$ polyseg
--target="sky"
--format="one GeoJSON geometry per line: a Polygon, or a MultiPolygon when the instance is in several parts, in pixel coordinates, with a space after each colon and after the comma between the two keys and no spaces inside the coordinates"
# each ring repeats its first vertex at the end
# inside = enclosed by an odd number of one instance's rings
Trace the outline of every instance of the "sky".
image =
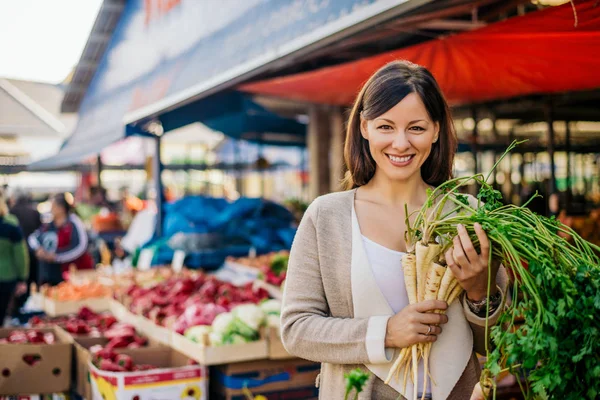
{"type": "Polygon", "coordinates": [[[102,0],[0,0],[0,77],[13,78],[55,83],[63,81],[78,62],[102,2],[102,0]]]}

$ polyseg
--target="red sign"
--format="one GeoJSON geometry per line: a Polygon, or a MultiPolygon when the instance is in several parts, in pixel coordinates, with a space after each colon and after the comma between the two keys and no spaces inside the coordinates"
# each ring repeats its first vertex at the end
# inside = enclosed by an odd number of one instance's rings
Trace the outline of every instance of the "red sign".
{"type": "Polygon", "coordinates": [[[145,25],[148,26],[151,20],[160,18],[166,14],[173,9],[173,8],[181,3],[181,0],[145,0],[144,3],[145,20],[145,25]]]}
{"type": "Polygon", "coordinates": [[[203,376],[202,368],[198,368],[167,372],[151,373],[146,372],[138,374],[128,374],[124,379],[125,386],[144,384],[148,384],[160,382],[164,382],[181,380],[199,378],[203,376]]]}

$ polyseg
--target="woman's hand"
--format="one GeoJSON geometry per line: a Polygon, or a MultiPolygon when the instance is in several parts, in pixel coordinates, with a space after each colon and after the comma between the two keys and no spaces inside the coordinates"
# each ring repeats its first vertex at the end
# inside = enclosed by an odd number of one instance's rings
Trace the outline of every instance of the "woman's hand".
{"type": "Polygon", "coordinates": [[[442,331],[441,325],[448,322],[448,317],[442,314],[432,313],[432,311],[439,310],[446,310],[448,306],[446,302],[438,300],[428,300],[415,304],[409,305],[393,316],[388,321],[385,342],[385,347],[390,348],[401,348],[408,347],[416,343],[436,342],[438,336],[442,331]]]}
{"type": "Polygon", "coordinates": [[[479,382],[475,385],[472,395],[471,393],[471,395],[470,400],[486,400],[487,397],[485,396],[483,391],[479,382]]]}
{"type": "Polygon", "coordinates": [[[21,296],[27,292],[27,283],[25,282],[20,282],[16,285],[15,292],[15,296],[19,297],[20,296],[21,296]]]}
{"type": "MultiPolygon", "coordinates": [[[[488,279],[488,262],[489,258],[490,244],[487,236],[480,224],[475,223],[474,226],[480,244],[481,254],[477,253],[466,229],[463,225],[458,225],[458,234],[454,239],[454,246],[447,251],[445,255],[447,264],[451,269],[459,283],[466,293],[468,298],[473,301],[479,301],[487,297],[488,279]]],[[[496,277],[499,266],[499,263],[492,263],[491,294],[496,293],[496,277]]]]}

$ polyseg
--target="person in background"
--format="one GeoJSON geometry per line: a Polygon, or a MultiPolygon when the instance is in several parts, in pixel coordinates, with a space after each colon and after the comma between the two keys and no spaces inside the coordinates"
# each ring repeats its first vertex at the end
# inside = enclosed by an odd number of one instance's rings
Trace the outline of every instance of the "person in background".
{"type": "MultiPolygon", "coordinates": [[[[30,195],[21,191],[16,191],[11,197],[11,203],[10,214],[17,218],[25,238],[29,237],[31,234],[41,227],[41,218],[40,214],[34,206],[30,195]]],[[[38,281],[38,261],[32,249],[28,245],[29,263],[29,277],[27,283],[27,291],[15,299],[15,306],[13,309],[13,316],[16,317],[20,308],[24,305],[30,293],[30,284],[38,281]]]]}
{"type": "Polygon", "coordinates": [[[20,295],[26,291],[27,286],[26,282],[29,274],[28,252],[24,237],[18,223],[17,218],[9,214],[6,202],[0,191],[0,327],[3,326],[9,305],[14,294],[20,295]]]}
{"type": "Polygon", "coordinates": [[[88,237],[85,227],[82,222],[72,209],[72,205],[63,194],[53,196],[51,211],[53,218],[52,223],[46,224],[29,236],[28,240],[29,244],[34,251],[39,262],[39,274],[38,283],[55,285],[63,281],[63,273],[69,270],[69,266],[73,265],[78,269],[94,269],[94,263],[88,251],[88,237]]]}

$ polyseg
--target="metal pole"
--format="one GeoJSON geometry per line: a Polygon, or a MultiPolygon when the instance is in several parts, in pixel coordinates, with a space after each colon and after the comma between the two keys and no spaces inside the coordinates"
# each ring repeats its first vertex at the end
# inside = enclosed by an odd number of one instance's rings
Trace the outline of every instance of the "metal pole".
{"type": "Polygon", "coordinates": [[[473,155],[474,163],[474,170],[475,174],[479,174],[479,168],[478,145],[478,126],[477,111],[475,107],[472,107],[472,118],[474,121],[474,126],[472,131],[471,146],[473,155]]]}
{"type": "Polygon", "coordinates": [[[567,189],[566,192],[566,206],[568,210],[570,206],[572,201],[572,193],[571,170],[571,140],[570,121],[565,121],[566,127],[566,132],[565,143],[567,160],[566,169],[567,169],[566,174],[567,189]]]}
{"type": "MultiPolygon", "coordinates": [[[[513,154],[509,154],[506,158],[508,162],[508,172],[506,178],[506,180],[507,178],[509,183],[508,188],[509,186],[509,191],[507,196],[510,203],[512,203],[512,200],[514,192],[514,185],[512,181],[512,170],[513,162],[512,164],[513,154]]],[[[514,128],[510,128],[512,129],[509,132],[509,143],[512,143],[514,140],[514,128]]]]}
{"type": "Polygon", "coordinates": [[[240,143],[239,139],[235,139],[234,146],[234,176],[236,189],[240,195],[240,196],[244,196],[243,184],[242,179],[242,164],[240,147],[240,143]]]}
{"type": "Polygon", "coordinates": [[[265,189],[266,171],[265,164],[262,162],[267,160],[264,159],[264,153],[263,134],[261,133],[259,137],[259,154],[258,158],[259,162],[258,168],[260,176],[261,197],[265,199],[265,189]]]}
{"type": "Polygon", "coordinates": [[[554,119],[553,110],[553,105],[550,100],[546,105],[547,129],[548,151],[550,159],[550,168],[551,176],[550,181],[548,187],[549,195],[556,191],[555,161],[554,157],[555,149],[555,134],[553,126],[554,119]]]}
{"type": "MultiPolygon", "coordinates": [[[[495,142],[499,142],[500,139],[497,124],[497,119],[495,115],[494,114],[493,119],[492,132],[494,139],[495,142]]],[[[495,149],[495,148],[491,151],[493,163],[492,165],[496,164],[497,158],[497,153],[495,149]]],[[[493,187],[496,187],[496,171],[493,171],[495,172],[491,174],[492,181],[491,183],[493,187]]]]}
{"type": "Polygon", "coordinates": [[[97,185],[98,187],[102,187],[102,182],[101,175],[103,167],[101,156],[99,153],[97,156],[96,162],[97,172],[97,185]]]}
{"type": "Polygon", "coordinates": [[[161,136],[155,136],[155,153],[153,161],[153,170],[156,193],[156,206],[157,210],[156,223],[156,228],[155,233],[156,237],[161,237],[163,228],[164,208],[165,196],[162,178],[162,174],[163,166],[161,160],[161,136]]]}

